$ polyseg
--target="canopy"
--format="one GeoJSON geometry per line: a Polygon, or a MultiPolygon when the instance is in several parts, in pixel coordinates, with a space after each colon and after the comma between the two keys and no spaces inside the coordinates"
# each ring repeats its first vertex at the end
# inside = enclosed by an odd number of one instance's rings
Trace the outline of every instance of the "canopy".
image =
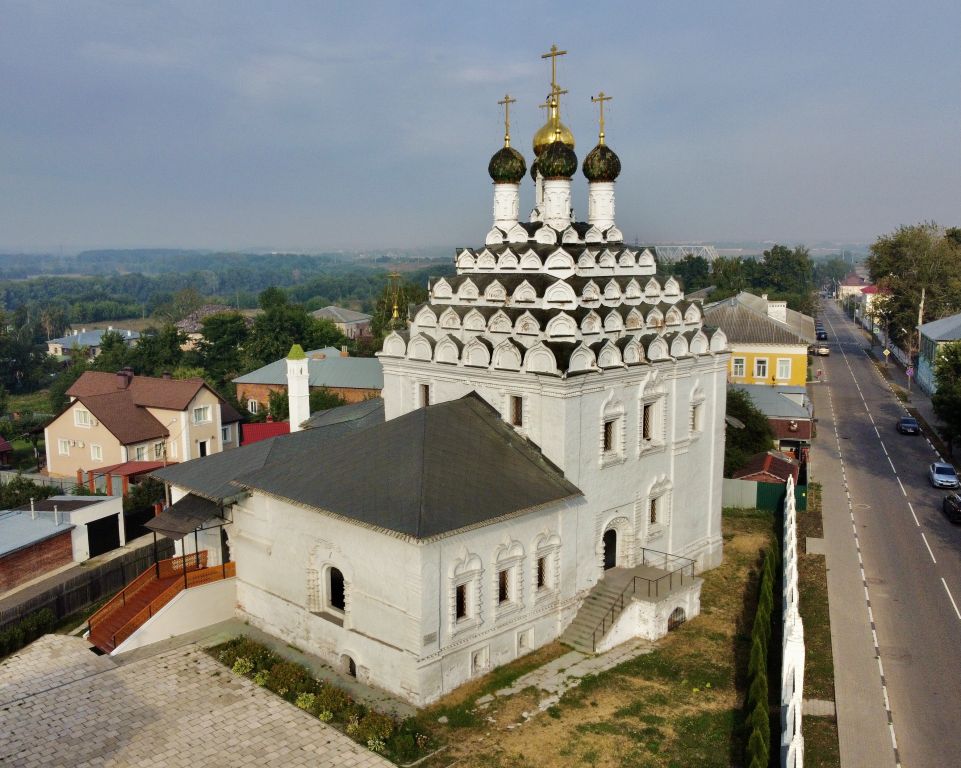
{"type": "Polygon", "coordinates": [[[200,528],[208,521],[214,518],[221,519],[220,508],[217,504],[192,494],[188,494],[153,518],[145,523],[145,527],[159,534],[175,540],[180,540],[190,533],[200,528]]]}

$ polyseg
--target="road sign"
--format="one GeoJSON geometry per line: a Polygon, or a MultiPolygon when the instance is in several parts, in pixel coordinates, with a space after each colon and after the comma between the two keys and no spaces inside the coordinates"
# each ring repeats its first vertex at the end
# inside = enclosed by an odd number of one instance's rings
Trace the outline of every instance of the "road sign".
{"type": "Polygon", "coordinates": [[[909,378],[913,378],[914,374],[915,374],[915,370],[913,366],[909,366],[906,370],[906,376],[909,378]]]}
{"type": "Polygon", "coordinates": [[[889,349],[885,348],[883,351],[883,355],[886,357],[890,356],[891,353],[889,349]]]}

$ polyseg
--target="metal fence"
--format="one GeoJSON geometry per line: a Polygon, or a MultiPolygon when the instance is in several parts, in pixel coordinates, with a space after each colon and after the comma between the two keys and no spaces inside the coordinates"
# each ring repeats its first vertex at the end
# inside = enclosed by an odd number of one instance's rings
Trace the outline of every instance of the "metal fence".
{"type": "Polygon", "coordinates": [[[4,485],[19,477],[29,480],[35,483],[51,487],[58,488],[62,494],[69,494],[73,492],[77,484],[75,479],[69,478],[53,478],[43,475],[35,473],[22,473],[17,471],[5,470],[0,472],[0,484],[4,485]]]}
{"type": "MultiPolygon", "coordinates": [[[[36,595],[29,597],[14,605],[0,608],[0,631],[20,621],[29,614],[47,608],[51,610],[58,621],[88,608],[117,592],[146,569],[154,565],[154,545],[147,545],[131,552],[126,553],[89,569],[36,595]]],[[[157,542],[157,557],[161,559],[172,557],[174,551],[173,541],[164,537],[157,542]]]]}

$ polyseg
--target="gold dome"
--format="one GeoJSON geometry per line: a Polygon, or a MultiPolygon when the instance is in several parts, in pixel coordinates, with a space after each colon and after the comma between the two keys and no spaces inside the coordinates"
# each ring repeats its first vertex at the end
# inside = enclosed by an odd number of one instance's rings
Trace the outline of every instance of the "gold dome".
{"type": "Polygon", "coordinates": [[[559,140],[571,149],[575,149],[575,141],[572,131],[560,121],[558,97],[554,94],[548,100],[549,116],[547,121],[533,136],[533,150],[536,156],[540,156],[545,149],[555,141],[559,140]]]}

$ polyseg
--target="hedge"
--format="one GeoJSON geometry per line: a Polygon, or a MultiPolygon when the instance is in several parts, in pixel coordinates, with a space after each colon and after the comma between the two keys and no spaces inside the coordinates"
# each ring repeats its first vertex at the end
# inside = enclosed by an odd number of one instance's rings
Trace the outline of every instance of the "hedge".
{"type": "Polygon", "coordinates": [[[14,653],[43,635],[51,632],[56,623],[56,617],[50,609],[46,608],[29,615],[20,622],[0,632],[0,656],[5,656],[14,653]]]}
{"type": "Polygon", "coordinates": [[[774,593],[779,555],[777,542],[774,542],[765,552],[761,570],[757,607],[751,633],[751,650],[748,668],[748,693],[746,703],[746,723],[749,730],[746,753],[746,761],[750,768],[767,768],[770,760],[771,736],[769,704],[768,665],[773,627],[772,621],[775,605],[774,593]]]}

